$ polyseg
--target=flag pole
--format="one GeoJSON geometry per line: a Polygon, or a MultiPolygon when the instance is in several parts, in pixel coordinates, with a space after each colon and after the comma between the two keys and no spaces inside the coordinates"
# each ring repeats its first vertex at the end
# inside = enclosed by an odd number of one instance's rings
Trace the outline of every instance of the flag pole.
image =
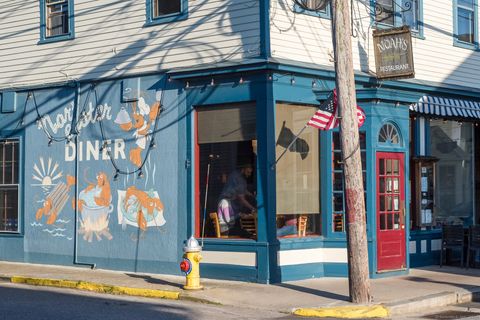
{"type": "Polygon", "coordinates": [[[271,166],[272,171],[273,170],[279,161],[296,141],[303,132],[308,126],[308,121],[307,123],[292,140],[288,146],[284,149],[282,153],[271,166]]]}

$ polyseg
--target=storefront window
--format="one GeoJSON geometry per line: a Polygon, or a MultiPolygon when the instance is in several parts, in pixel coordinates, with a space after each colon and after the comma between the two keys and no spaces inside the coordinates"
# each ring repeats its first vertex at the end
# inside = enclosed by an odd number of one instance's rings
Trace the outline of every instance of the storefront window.
{"type": "MultiPolygon", "coordinates": [[[[333,160],[332,166],[333,170],[333,184],[332,188],[333,214],[332,223],[333,232],[345,232],[345,211],[344,186],[344,178],[342,165],[341,163],[342,159],[340,139],[340,132],[333,132],[332,136],[333,160]]],[[[367,188],[366,179],[366,137],[365,132],[359,132],[362,167],[362,175],[365,194],[365,204],[366,202],[366,192],[367,188]]]]}
{"type": "Polygon", "coordinates": [[[256,113],[254,104],[228,105],[202,107],[197,110],[198,168],[199,175],[197,188],[199,197],[199,234],[206,237],[255,239],[257,234],[256,189],[256,157],[257,151],[256,128],[256,113]]]}
{"type": "MultiPolygon", "coordinates": [[[[287,237],[302,237],[320,234],[320,156],[319,148],[320,139],[320,131],[309,126],[299,137],[278,162],[276,166],[276,206],[277,236],[282,238],[287,237]]],[[[295,105],[277,104],[276,109],[276,158],[280,156],[316,111],[315,107],[295,105]]]]}
{"type": "Polygon", "coordinates": [[[435,166],[435,221],[437,225],[448,223],[463,223],[473,218],[473,196],[474,192],[473,181],[473,128],[472,124],[466,123],[462,124],[455,121],[432,120],[430,123],[431,155],[439,159],[435,166]]]}

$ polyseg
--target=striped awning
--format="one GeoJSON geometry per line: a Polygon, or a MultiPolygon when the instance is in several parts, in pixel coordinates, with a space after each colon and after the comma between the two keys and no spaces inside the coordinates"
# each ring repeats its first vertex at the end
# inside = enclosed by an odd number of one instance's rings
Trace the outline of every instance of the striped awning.
{"type": "Polygon", "coordinates": [[[480,103],[473,101],[430,96],[422,96],[417,103],[410,106],[410,110],[419,113],[442,117],[467,118],[473,118],[480,119],[480,103]]]}

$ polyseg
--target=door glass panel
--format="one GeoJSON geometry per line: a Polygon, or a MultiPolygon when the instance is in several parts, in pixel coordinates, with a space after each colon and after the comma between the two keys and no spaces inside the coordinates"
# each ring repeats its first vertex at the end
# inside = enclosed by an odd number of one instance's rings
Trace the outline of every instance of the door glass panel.
{"type": "Polygon", "coordinates": [[[392,161],[391,159],[387,159],[386,162],[386,174],[391,174],[392,172],[392,161]]]}
{"type": "Polygon", "coordinates": [[[393,160],[393,173],[396,175],[400,174],[399,173],[399,160],[393,160]]]}
{"type": "Polygon", "coordinates": [[[386,178],[386,191],[390,193],[392,192],[392,179],[390,178],[386,178]]]}
{"type": "Polygon", "coordinates": [[[379,173],[380,175],[384,175],[385,173],[385,164],[384,159],[380,159],[379,162],[379,173]]]}
{"type": "Polygon", "coordinates": [[[393,210],[395,211],[399,211],[399,198],[398,196],[394,196],[393,203],[393,210]]]}
{"type": "Polygon", "coordinates": [[[385,211],[385,196],[380,196],[380,211],[385,211]]]}
{"type": "Polygon", "coordinates": [[[395,213],[394,216],[394,229],[399,230],[400,228],[400,215],[399,213],[395,213]]]}
{"type": "Polygon", "coordinates": [[[385,179],[383,178],[379,178],[379,192],[381,193],[385,193],[385,179]]]}
{"type": "Polygon", "coordinates": [[[387,211],[392,211],[392,198],[393,197],[389,196],[384,197],[386,198],[386,203],[387,211]]]}
{"type": "Polygon", "coordinates": [[[386,228],[386,223],[385,214],[380,214],[380,230],[385,230],[386,228]]]}
{"type": "Polygon", "coordinates": [[[387,217],[387,228],[388,230],[392,230],[393,228],[393,216],[392,214],[388,214],[387,217]]]}
{"type": "Polygon", "coordinates": [[[393,178],[393,182],[392,180],[393,184],[392,189],[394,193],[399,193],[399,178],[393,178]]]}

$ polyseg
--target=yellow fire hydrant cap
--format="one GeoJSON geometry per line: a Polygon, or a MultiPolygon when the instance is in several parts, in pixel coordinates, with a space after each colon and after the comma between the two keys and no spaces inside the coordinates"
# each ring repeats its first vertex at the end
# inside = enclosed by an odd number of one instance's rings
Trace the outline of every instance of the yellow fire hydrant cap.
{"type": "Polygon", "coordinates": [[[184,248],[184,252],[200,252],[202,249],[197,240],[192,235],[187,241],[185,246],[184,248]]]}

